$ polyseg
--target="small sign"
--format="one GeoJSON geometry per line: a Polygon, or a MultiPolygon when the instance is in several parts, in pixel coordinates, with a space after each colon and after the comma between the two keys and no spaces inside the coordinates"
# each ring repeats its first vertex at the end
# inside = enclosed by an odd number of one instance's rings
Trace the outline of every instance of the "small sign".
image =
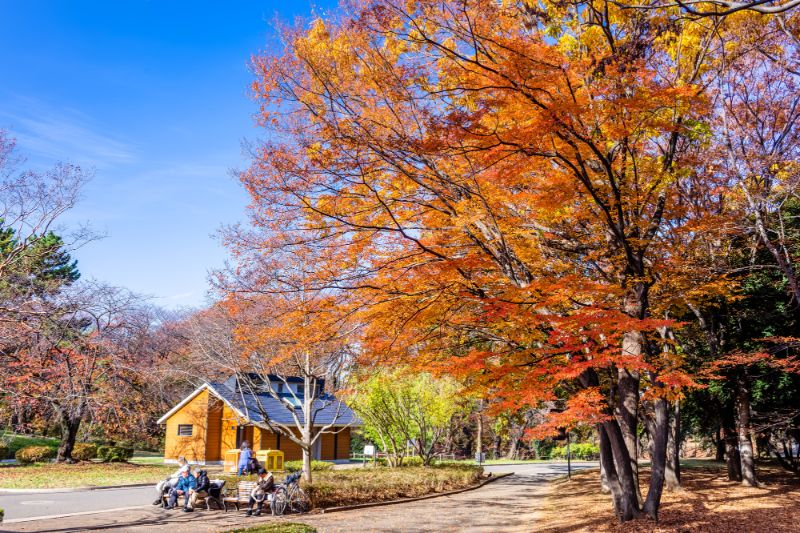
{"type": "Polygon", "coordinates": [[[485,452],[481,452],[483,453],[476,453],[475,456],[475,461],[479,463],[484,463],[485,461],[485,452]]]}
{"type": "Polygon", "coordinates": [[[364,455],[367,456],[374,456],[375,454],[375,446],[373,445],[365,445],[364,448],[364,455]]]}

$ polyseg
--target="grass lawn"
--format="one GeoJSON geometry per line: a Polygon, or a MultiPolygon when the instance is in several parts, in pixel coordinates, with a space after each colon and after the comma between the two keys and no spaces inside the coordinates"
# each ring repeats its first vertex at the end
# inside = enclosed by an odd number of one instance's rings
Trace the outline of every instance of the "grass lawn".
{"type": "Polygon", "coordinates": [[[75,464],[40,463],[27,466],[0,466],[0,488],[67,488],[89,486],[109,486],[126,484],[153,483],[165,478],[175,470],[175,466],[140,465],[125,463],[99,463],[84,462],[75,464]]]}
{"type": "MultiPolygon", "coordinates": [[[[392,500],[454,490],[474,485],[481,479],[482,469],[474,465],[452,464],[429,467],[402,467],[398,468],[382,467],[321,471],[313,472],[313,483],[309,486],[303,482],[302,486],[311,499],[314,507],[319,508],[392,500]]],[[[234,476],[222,476],[227,482],[227,487],[235,487],[238,480],[256,480],[255,476],[238,478],[234,476]]],[[[276,474],[276,482],[280,482],[284,476],[276,474]]]]}
{"type": "Polygon", "coordinates": [[[263,525],[247,528],[229,530],[223,533],[316,533],[316,528],[300,523],[284,523],[282,524],[277,524],[263,525]]]}
{"type": "MultiPolygon", "coordinates": [[[[562,479],[551,484],[537,530],[550,533],[583,532],[612,532],[617,533],[642,532],[665,533],[669,532],[746,531],[796,531],[800,520],[800,478],[774,466],[759,465],[758,474],[762,485],[757,488],[744,487],[740,483],[728,481],[723,462],[687,460],[682,471],[683,490],[663,493],[658,525],[645,519],[619,524],[614,517],[610,497],[599,492],[599,472],[595,470],[573,474],[572,482],[562,479]]],[[[640,476],[642,493],[646,494],[649,471],[643,468],[640,476]]]]}

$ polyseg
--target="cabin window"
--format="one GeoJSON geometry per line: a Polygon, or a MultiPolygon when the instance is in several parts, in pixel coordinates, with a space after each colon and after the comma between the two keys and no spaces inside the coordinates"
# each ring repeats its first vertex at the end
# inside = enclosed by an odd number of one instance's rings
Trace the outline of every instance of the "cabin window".
{"type": "Polygon", "coordinates": [[[278,394],[283,393],[284,385],[283,383],[278,383],[277,388],[277,392],[280,393],[278,394]]]}
{"type": "Polygon", "coordinates": [[[193,425],[189,424],[179,424],[177,430],[177,436],[191,437],[193,433],[193,425]]]}
{"type": "Polygon", "coordinates": [[[304,384],[297,384],[297,395],[303,395],[304,393],[304,384]]]}

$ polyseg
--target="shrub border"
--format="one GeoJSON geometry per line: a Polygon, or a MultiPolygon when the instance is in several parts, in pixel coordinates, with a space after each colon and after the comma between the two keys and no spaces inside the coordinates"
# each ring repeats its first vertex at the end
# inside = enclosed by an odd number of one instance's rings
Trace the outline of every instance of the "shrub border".
{"type": "Polygon", "coordinates": [[[430,499],[445,496],[453,495],[477,489],[497,480],[503,478],[513,475],[515,472],[508,472],[498,474],[490,473],[488,477],[476,484],[468,487],[439,493],[429,494],[417,497],[406,498],[376,502],[371,502],[359,504],[323,508],[319,510],[321,514],[383,506],[406,503],[430,499]]]}

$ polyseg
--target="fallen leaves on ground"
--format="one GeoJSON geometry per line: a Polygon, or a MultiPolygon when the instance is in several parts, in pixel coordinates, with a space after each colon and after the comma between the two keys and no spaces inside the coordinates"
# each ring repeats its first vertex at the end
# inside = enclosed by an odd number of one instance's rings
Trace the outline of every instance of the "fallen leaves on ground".
{"type": "MultiPolygon", "coordinates": [[[[737,482],[728,481],[724,469],[718,464],[709,461],[708,465],[684,469],[682,473],[683,490],[664,493],[658,524],[645,518],[620,525],[614,516],[610,496],[599,492],[599,471],[584,472],[574,475],[572,481],[563,480],[553,484],[542,512],[542,520],[536,530],[551,533],[587,531],[617,533],[716,532],[795,531],[800,527],[800,478],[774,467],[764,467],[759,470],[761,486],[756,488],[746,487],[737,482]]],[[[643,469],[641,473],[642,493],[646,495],[649,470],[643,469]]]]}

